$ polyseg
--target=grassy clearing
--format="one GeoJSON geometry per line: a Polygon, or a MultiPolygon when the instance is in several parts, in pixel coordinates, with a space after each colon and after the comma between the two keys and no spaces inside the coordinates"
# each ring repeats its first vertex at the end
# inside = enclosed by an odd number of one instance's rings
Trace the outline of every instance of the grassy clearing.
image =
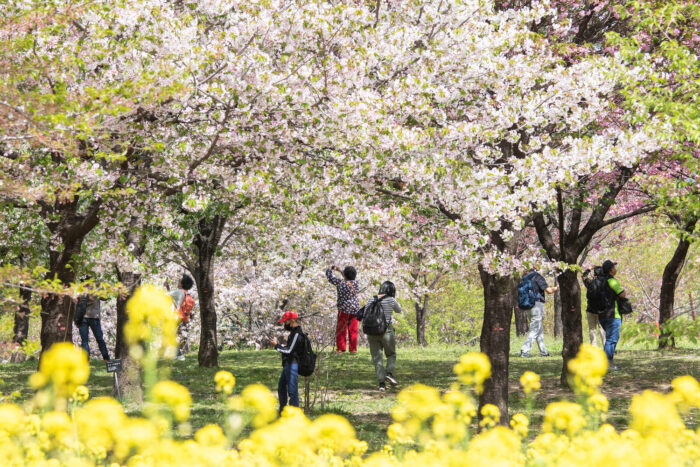
{"type": "MultiPolygon", "coordinates": [[[[398,389],[380,393],[376,386],[368,349],[362,347],[357,354],[329,354],[318,376],[327,390],[326,402],[322,405],[318,400],[310,414],[312,418],[323,413],[335,413],[347,417],[355,427],[359,438],[368,441],[372,450],[380,449],[386,440],[386,429],[391,422],[390,410],[395,403],[399,389],[413,383],[422,383],[445,390],[456,380],[451,369],[460,355],[476,348],[432,346],[424,349],[415,347],[399,348],[396,376],[401,384],[398,389]]],[[[646,389],[651,389],[664,392],[670,390],[670,381],[677,376],[689,374],[700,380],[700,356],[698,349],[686,348],[662,352],[636,349],[625,349],[624,344],[616,357],[623,370],[607,375],[602,389],[610,401],[609,421],[620,430],[628,425],[627,410],[631,396],[646,389]]],[[[511,413],[524,410],[524,400],[517,381],[524,371],[533,370],[542,376],[542,389],[534,408],[533,425],[540,425],[546,404],[563,398],[571,399],[572,395],[558,384],[562,361],[556,356],[546,358],[536,357],[525,359],[516,356],[522,339],[514,339],[511,346],[511,365],[510,372],[511,388],[510,405],[511,413]]],[[[215,391],[213,376],[219,370],[198,368],[195,355],[190,355],[185,362],[173,362],[171,369],[171,378],[189,387],[193,397],[192,424],[195,429],[209,423],[223,423],[225,408],[215,391]]],[[[231,371],[237,378],[236,391],[250,384],[261,383],[275,391],[281,367],[279,355],[273,351],[232,351],[222,353],[220,360],[221,368],[231,371]]],[[[0,391],[4,394],[19,390],[18,400],[26,400],[32,393],[26,381],[36,367],[36,360],[19,364],[7,364],[0,366],[0,391]]],[[[93,360],[89,386],[92,396],[109,395],[112,389],[112,380],[101,361],[93,360]]],[[[685,420],[689,427],[697,428],[700,424],[697,412],[692,412],[685,420]]],[[[559,355],[562,345],[548,340],[548,348],[552,355],[559,355]]]]}

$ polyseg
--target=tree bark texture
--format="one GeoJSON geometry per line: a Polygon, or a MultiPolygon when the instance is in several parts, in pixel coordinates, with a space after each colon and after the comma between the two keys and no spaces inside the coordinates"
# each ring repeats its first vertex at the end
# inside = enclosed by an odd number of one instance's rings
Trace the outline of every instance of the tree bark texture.
{"type": "MultiPolygon", "coordinates": [[[[74,258],[80,254],[83,241],[85,237],[98,223],[98,214],[101,204],[100,200],[92,202],[83,215],[78,212],[79,199],[76,195],[71,201],[57,200],[54,205],[42,205],[42,213],[45,218],[52,219],[46,222],[53,238],[59,240],[61,248],[54,246],[49,246],[49,271],[46,278],[52,280],[56,278],[64,284],[75,282],[75,269],[74,258]]],[[[55,343],[59,342],[72,341],[72,323],[75,306],[71,298],[62,294],[47,294],[41,301],[41,330],[40,339],[42,347],[42,354],[55,343]]]]}
{"type": "Polygon", "coordinates": [[[429,295],[424,294],[422,298],[422,303],[417,301],[415,302],[416,320],[416,333],[417,343],[422,346],[427,346],[427,341],[425,335],[425,331],[427,310],[429,299],[429,295]]]}
{"type": "Polygon", "coordinates": [[[561,307],[561,315],[563,331],[563,347],[562,351],[563,363],[563,369],[561,375],[561,381],[562,385],[568,385],[568,362],[576,356],[583,341],[582,321],[581,310],[581,291],[576,271],[567,270],[558,277],[558,282],[560,287],[561,307]]]}
{"type": "Polygon", "coordinates": [[[30,303],[32,294],[31,290],[20,286],[19,291],[19,295],[21,301],[16,310],[14,315],[13,342],[15,344],[16,348],[10,356],[10,361],[14,363],[25,361],[27,356],[20,347],[26,340],[28,336],[30,311],[30,303]]]}
{"type": "MultiPolygon", "coordinates": [[[[122,359],[122,370],[117,372],[117,378],[122,399],[141,405],[143,402],[143,388],[141,374],[141,368],[138,362],[131,357],[124,336],[124,327],[128,319],[126,304],[141,283],[141,274],[128,271],[121,271],[117,268],[117,273],[119,280],[127,289],[127,295],[117,297],[117,328],[116,343],[114,351],[115,357],[122,359]]],[[[113,389],[112,393],[116,398],[117,392],[116,385],[113,389]]]]}
{"type": "Polygon", "coordinates": [[[491,377],[485,382],[484,391],[480,397],[480,408],[487,404],[492,404],[498,407],[501,415],[500,422],[503,426],[508,424],[508,376],[510,341],[510,326],[513,311],[512,292],[513,278],[508,276],[501,276],[487,272],[480,265],[479,270],[484,292],[484,318],[480,342],[480,351],[488,355],[491,362],[491,377]]]}
{"type": "MultiPolygon", "coordinates": [[[[672,318],[674,309],[675,293],[678,278],[684,266],[690,244],[689,238],[685,235],[681,235],[673,255],[665,267],[662,277],[662,282],[659,299],[659,327],[663,326],[664,323],[672,318]]],[[[672,336],[665,332],[661,332],[659,339],[659,348],[675,347],[675,342],[672,336]]],[[[682,234],[692,234],[698,219],[692,219],[684,225],[682,234]]]]}
{"type": "Polygon", "coordinates": [[[28,336],[30,308],[30,304],[32,293],[30,289],[22,287],[20,287],[19,292],[21,302],[15,312],[14,318],[13,337],[13,343],[20,345],[24,343],[28,336]]]}
{"type": "Polygon", "coordinates": [[[519,283],[518,278],[513,278],[512,293],[512,298],[514,317],[516,332],[516,336],[522,336],[526,335],[529,331],[529,324],[527,316],[527,311],[521,310],[518,306],[517,290],[519,283]]]}
{"type": "Polygon", "coordinates": [[[199,366],[206,367],[218,367],[217,318],[215,304],[215,284],[213,274],[213,268],[215,257],[227,219],[223,216],[217,215],[209,219],[202,218],[198,224],[198,230],[193,242],[197,255],[197,264],[192,271],[197,287],[199,299],[201,324],[201,331],[198,358],[199,366]]]}
{"type": "Polygon", "coordinates": [[[554,326],[553,333],[555,338],[561,337],[563,328],[562,317],[562,306],[560,290],[557,290],[554,295],[554,326]]]}

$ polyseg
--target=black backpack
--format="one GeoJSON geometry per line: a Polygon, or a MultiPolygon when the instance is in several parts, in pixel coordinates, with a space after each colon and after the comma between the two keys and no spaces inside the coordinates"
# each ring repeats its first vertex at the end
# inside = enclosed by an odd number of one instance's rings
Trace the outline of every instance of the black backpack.
{"type": "Polygon", "coordinates": [[[303,333],[299,333],[303,336],[303,345],[301,354],[299,355],[298,368],[298,374],[302,376],[311,376],[315,369],[317,356],[316,355],[312,348],[311,342],[307,335],[303,333]]]}
{"type": "Polygon", "coordinates": [[[79,326],[81,325],[87,310],[87,306],[88,298],[86,297],[79,297],[77,302],[76,309],[74,316],[74,323],[79,326]]]}
{"type": "Polygon", "coordinates": [[[587,312],[599,314],[604,312],[613,306],[611,290],[608,281],[608,276],[600,269],[597,266],[594,271],[595,276],[590,282],[584,282],[587,288],[586,295],[588,306],[587,312]]]}
{"type": "Polygon", "coordinates": [[[384,334],[388,327],[385,314],[381,306],[381,302],[385,297],[378,298],[377,296],[374,296],[374,301],[363,307],[363,315],[362,320],[363,324],[362,328],[363,332],[367,335],[379,336],[384,334]]]}

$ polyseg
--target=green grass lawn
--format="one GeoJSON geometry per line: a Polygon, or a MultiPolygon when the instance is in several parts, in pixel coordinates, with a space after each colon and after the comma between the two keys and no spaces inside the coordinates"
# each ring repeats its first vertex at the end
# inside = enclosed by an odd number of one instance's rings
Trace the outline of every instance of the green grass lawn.
{"type": "MultiPolygon", "coordinates": [[[[395,376],[401,384],[397,389],[381,393],[376,386],[368,349],[362,347],[357,354],[324,355],[320,369],[317,373],[318,386],[324,386],[325,400],[320,400],[321,390],[312,390],[312,396],[317,398],[309,414],[312,418],[323,413],[335,413],[345,416],[356,428],[358,438],[368,442],[371,450],[380,449],[386,440],[386,429],[391,422],[390,411],[401,388],[413,383],[423,383],[444,390],[456,379],[451,369],[461,354],[476,348],[431,346],[427,348],[399,348],[395,376]]],[[[689,374],[700,380],[700,354],[697,349],[686,348],[661,352],[648,350],[627,349],[623,346],[616,357],[623,370],[606,375],[602,391],[610,400],[609,422],[623,430],[628,424],[627,408],[632,395],[648,388],[664,392],[670,390],[670,381],[677,376],[689,374]]],[[[524,410],[524,402],[518,380],[523,371],[533,370],[542,376],[542,387],[535,408],[533,425],[540,425],[546,404],[563,398],[572,399],[572,394],[559,385],[561,344],[548,339],[548,348],[554,357],[525,359],[516,356],[522,339],[514,339],[511,346],[510,389],[510,414],[524,410]]],[[[189,355],[185,362],[172,362],[171,378],[190,388],[193,397],[192,425],[196,429],[208,423],[223,423],[225,408],[215,391],[214,374],[219,370],[198,368],[195,355],[189,355]]],[[[262,383],[275,392],[281,367],[279,355],[273,351],[231,351],[220,354],[220,367],[236,375],[236,393],[251,383],[262,383]]],[[[0,390],[4,395],[19,390],[19,401],[26,399],[33,394],[27,383],[28,377],[36,369],[36,360],[19,364],[5,364],[0,367],[0,390]]],[[[111,375],[106,372],[102,361],[92,360],[93,367],[88,385],[92,396],[109,395],[112,389],[111,375]]],[[[696,429],[700,423],[697,410],[686,417],[686,425],[696,429]]],[[[300,381],[300,392],[303,399],[303,377],[300,381]]]]}

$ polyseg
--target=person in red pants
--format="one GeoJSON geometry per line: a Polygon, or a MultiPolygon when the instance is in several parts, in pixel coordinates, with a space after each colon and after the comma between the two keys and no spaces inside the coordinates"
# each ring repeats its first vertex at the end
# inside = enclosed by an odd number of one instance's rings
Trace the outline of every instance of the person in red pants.
{"type": "Polygon", "coordinates": [[[351,353],[357,353],[358,322],[356,315],[359,309],[359,303],[358,296],[359,288],[356,279],[357,272],[353,266],[347,266],[342,270],[336,266],[332,266],[326,270],[326,275],[330,283],[336,287],[337,291],[337,303],[338,313],[336,333],[336,349],[338,353],[346,352],[346,337],[349,338],[349,349],[351,353]],[[341,272],[343,279],[336,277],[333,273],[334,270],[341,272]]]}

